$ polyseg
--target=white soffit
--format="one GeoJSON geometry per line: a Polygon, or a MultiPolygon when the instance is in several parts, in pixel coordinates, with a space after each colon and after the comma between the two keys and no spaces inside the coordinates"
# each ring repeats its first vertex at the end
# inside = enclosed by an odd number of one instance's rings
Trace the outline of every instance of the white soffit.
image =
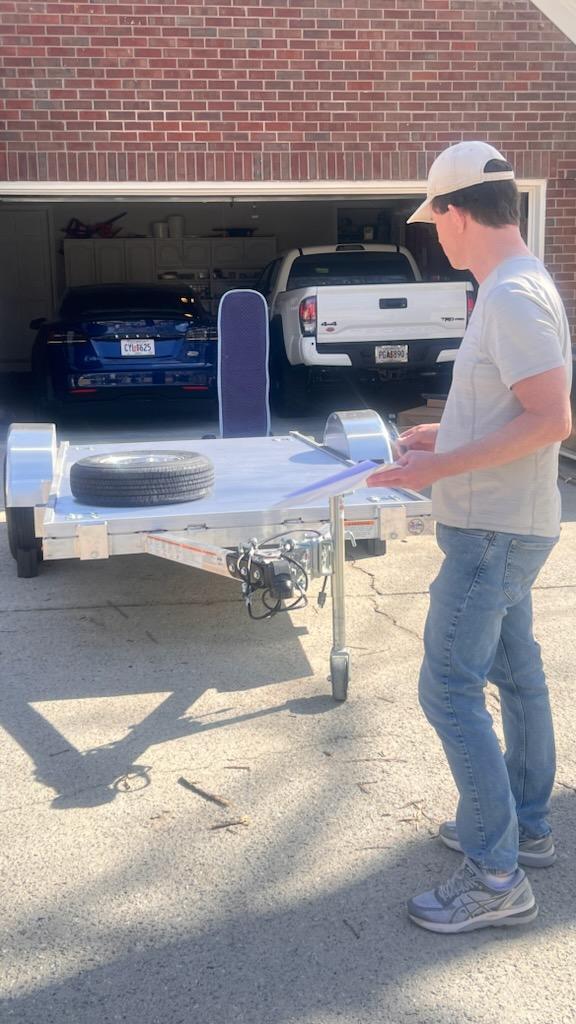
{"type": "Polygon", "coordinates": [[[576,0],[532,0],[532,3],[574,43],[576,43],[576,0]]]}

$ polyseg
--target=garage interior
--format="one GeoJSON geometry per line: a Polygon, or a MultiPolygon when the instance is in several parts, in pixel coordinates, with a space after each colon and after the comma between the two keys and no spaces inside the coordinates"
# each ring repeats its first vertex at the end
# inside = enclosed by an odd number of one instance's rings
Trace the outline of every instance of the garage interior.
{"type": "MultiPolygon", "coordinates": [[[[62,196],[56,199],[4,197],[0,201],[0,374],[4,396],[29,390],[30,354],[35,334],[29,325],[34,318],[54,318],[66,287],[87,284],[132,282],[137,283],[181,280],[193,286],[207,309],[215,315],[221,295],[230,288],[254,287],[263,268],[278,254],[293,247],[353,243],[390,243],[408,247],[414,256],[426,282],[470,278],[468,273],[454,271],[445,259],[432,225],[406,225],[406,219],[421,200],[421,192],[373,195],[332,194],[320,197],[240,195],[161,199],[129,196],[62,196]]],[[[527,236],[529,195],[522,193],[522,231],[527,236]]]]}

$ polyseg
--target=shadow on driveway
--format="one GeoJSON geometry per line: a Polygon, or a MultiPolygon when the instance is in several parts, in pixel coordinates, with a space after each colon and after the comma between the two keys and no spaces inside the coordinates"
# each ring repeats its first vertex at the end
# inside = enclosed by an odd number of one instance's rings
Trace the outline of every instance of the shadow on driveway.
{"type": "MultiPolygon", "coordinates": [[[[553,870],[532,872],[534,887],[542,905],[539,918],[526,929],[490,929],[457,936],[440,936],[420,930],[407,921],[403,903],[426,868],[446,875],[457,863],[457,858],[434,841],[418,839],[399,846],[381,869],[363,870],[360,859],[346,882],[321,885],[321,863],[316,893],[287,903],[270,888],[267,900],[253,886],[229,893],[226,878],[222,878],[222,899],[209,923],[195,921],[203,900],[202,879],[183,878],[166,910],[167,928],[160,913],[155,927],[147,916],[145,929],[118,919],[111,929],[110,946],[124,950],[106,964],[82,969],[68,977],[0,1004],[3,1020],[27,1024],[112,1024],[119,1021],[129,1024],[288,1024],[345,1021],[349,1024],[455,1024],[504,1020],[524,1023],[537,1018],[526,1008],[539,1007],[537,1017],[546,1024],[570,1018],[556,1015],[548,989],[542,997],[543,963],[529,955],[530,943],[542,951],[543,936],[552,944],[574,926],[575,861],[565,854],[553,870]],[[498,1005],[503,991],[505,1006],[498,1005]]],[[[574,794],[566,792],[554,802],[554,820],[560,843],[575,809],[574,794]]],[[[116,892],[134,897],[131,867],[123,877],[103,878],[99,898],[105,902],[116,892]]],[[[49,927],[66,939],[66,906],[48,908],[49,927]]],[[[558,991],[560,1003],[570,990],[569,956],[563,969],[560,952],[558,964],[567,984],[566,992],[558,991]]],[[[43,958],[50,956],[49,943],[37,935],[43,958]]],[[[283,850],[272,845],[268,856],[284,858],[283,850]]],[[[302,841],[306,842],[306,822],[299,816],[302,841]]],[[[154,877],[147,878],[147,886],[153,893],[154,877]]],[[[99,896],[94,892],[86,894],[90,902],[99,896]]],[[[137,895],[145,902],[146,886],[137,895]]]]}

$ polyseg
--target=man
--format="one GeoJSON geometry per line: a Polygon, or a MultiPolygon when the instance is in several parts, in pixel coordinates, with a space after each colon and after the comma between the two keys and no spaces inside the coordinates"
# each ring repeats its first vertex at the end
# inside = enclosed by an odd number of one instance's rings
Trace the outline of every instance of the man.
{"type": "Polygon", "coordinates": [[[541,262],[530,253],[519,232],[519,198],[512,168],[491,145],[476,140],[451,146],[431,166],[426,199],[409,220],[435,223],[440,244],[454,268],[471,270],[479,284],[478,299],[455,360],[452,386],[440,424],[415,427],[400,436],[398,462],[373,474],[369,483],[421,489],[431,484],[438,543],[446,558],[431,588],[419,688],[421,707],[441,739],[459,794],[456,820],[440,826],[440,838],[448,847],[466,854],[461,866],[449,881],[408,901],[409,916],[416,924],[436,932],[459,932],[490,926],[519,924],[534,919],[538,909],[529,881],[519,864],[533,868],[551,865],[556,858],[548,816],[555,769],[554,738],[547,688],[538,646],[532,634],[531,586],[560,535],[560,498],[557,485],[558,445],[570,432],[571,347],[565,311],[554,284],[541,262]],[[499,688],[506,752],[502,753],[483,697],[487,678],[499,688]]]}

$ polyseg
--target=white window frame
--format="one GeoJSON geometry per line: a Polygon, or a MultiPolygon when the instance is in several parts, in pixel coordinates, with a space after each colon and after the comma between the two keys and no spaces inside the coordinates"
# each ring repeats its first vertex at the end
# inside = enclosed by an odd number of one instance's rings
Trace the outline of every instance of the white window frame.
{"type": "MultiPolygon", "coordinates": [[[[371,198],[426,194],[426,182],[421,180],[381,181],[322,180],[318,181],[286,181],[162,182],[112,182],[84,181],[68,182],[56,181],[14,182],[0,181],[0,201],[67,201],[71,199],[115,202],[156,200],[179,202],[183,199],[207,202],[295,201],[314,198],[330,200],[371,198]]],[[[517,179],[519,190],[528,194],[527,244],[537,257],[544,258],[546,215],[546,179],[517,179]]]]}

